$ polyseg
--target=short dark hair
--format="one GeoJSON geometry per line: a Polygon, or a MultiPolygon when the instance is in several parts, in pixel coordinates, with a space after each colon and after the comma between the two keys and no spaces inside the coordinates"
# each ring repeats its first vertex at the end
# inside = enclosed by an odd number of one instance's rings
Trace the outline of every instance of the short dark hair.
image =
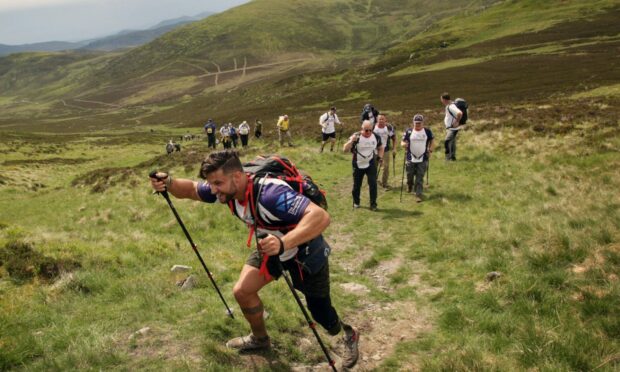
{"type": "Polygon", "coordinates": [[[229,174],[235,171],[239,171],[243,172],[243,168],[237,151],[233,150],[225,150],[223,151],[213,152],[208,155],[202,163],[199,172],[199,178],[206,179],[207,175],[222,169],[225,174],[229,174]]]}
{"type": "Polygon", "coordinates": [[[450,99],[450,94],[448,92],[444,92],[443,94],[442,92],[441,98],[446,100],[450,100],[451,98],[450,99]]]}

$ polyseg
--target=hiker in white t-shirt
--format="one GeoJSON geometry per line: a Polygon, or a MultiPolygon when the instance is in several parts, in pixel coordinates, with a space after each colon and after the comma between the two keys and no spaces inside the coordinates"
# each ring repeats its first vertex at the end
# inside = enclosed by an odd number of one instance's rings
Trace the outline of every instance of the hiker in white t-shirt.
{"type": "Polygon", "coordinates": [[[238,132],[241,140],[242,146],[243,147],[247,147],[248,145],[248,140],[250,131],[250,127],[247,121],[243,121],[239,126],[238,128],[238,132]]]}
{"type": "Polygon", "coordinates": [[[445,151],[446,161],[456,161],[456,144],[457,136],[460,130],[459,123],[463,114],[454,103],[451,99],[449,93],[445,92],[440,97],[442,103],[445,107],[444,125],[447,131],[445,139],[445,151]]]}
{"type": "Polygon", "coordinates": [[[323,152],[325,144],[330,140],[330,151],[333,152],[336,140],[336,125],[342,125],[336,113],[336,107],[331,107],[329,112],[324,113],[319,119],[319,124],[322,129],[322,142],[320,150],[321,154],[323,152]]]}
{"type": "Polygon", "coordinates": [[[424,126],[424,117],[420,114],[416,114],[413,119],[413,126],[405,131],[400,145],[405,148],[407,153],[406,166],[408,192],[415,192],[417,202],[422,202],[423,184],[424,175],[427,170],[429,157],[434,148],[434,137],[432,131],[424,126]]]}
{"type": "Polygon", "coordinates": [[[373,132],[379,136],[383,145],[384,153],[382,167],[383,169],[381,179],[381,186],[386,189],[390,188],[388,182],[390,166],[390,152],[395,155],[396,149],[396,138],[393,126],[387,122],[387,116],[381,113],[378,117],[377,125],[375,125],[373,132]]]}
{"type": "Polygon", "coordinates": [[[383,148],[380,137],[372,132],[372,124],[368,119],[362,122],[362,130],[353,134],[343,148],[343,152],[353,152],[352,162],[353,170],[353,188],[352,192],[354,208],[359,208],[360,204],[360,199],[361,185],[365,174],[366,175],[369,188],[370,198],[370,210],[377,211],[377,163],[381,163],[383,158],[383,148]],[[375,151],[377,151],[377,155],[375,158],[375,151]]]}

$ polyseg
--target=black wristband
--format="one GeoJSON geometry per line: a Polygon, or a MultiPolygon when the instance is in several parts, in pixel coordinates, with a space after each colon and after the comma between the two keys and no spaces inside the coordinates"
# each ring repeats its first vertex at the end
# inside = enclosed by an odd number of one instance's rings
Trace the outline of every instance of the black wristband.
{"type": "Polygon", "coordinates": [[[279,241],[280,245],[280,250],[279,248],[278,256],[283,254],[285,250],[284,248],[284,244],[281,238],[276,236],[276,237],[279,241]]]}

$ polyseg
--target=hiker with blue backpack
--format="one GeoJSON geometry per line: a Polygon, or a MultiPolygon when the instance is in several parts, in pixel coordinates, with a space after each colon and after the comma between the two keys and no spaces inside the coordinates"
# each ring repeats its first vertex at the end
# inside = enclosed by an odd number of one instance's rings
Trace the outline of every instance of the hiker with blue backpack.
{"type": "Polygon", "coordinates": [[[408,193],[415,192],[416,203],[422,202],[423,186],[424,175],[427,170],[430,156],[434,149],[434,137],[432,131],[428,128],[424,128],[424,117],[420,114],[416,114],[413,119],[412,123],[412,127],[407,129],[404,134],[401,141],[401,146],[406,150],[406,160],[407,188],[408,193]]]}
{"type": "Polygon", "coordinates": [[[467,121],[467,110],[468,106],[466,101],[461,98],[458,98],[454,101],[451,100],[449,93],[446,92],[441,95],[440,99],[445,108],[444,125],[446,129],[446,134],[444,146],[445,146],[445,157],[446,161],[456,161],[456,147],[457,136],[462,125],[465,125],[467,121]]]}
{"type": "Polygon", "coordinates": [[[289,160],[275,156],[259,158],[252,162],[242,165],[236,150],[211,152],[201,164],[199,175],[204,181],[198,182],[187,179],[176,179],[163,172],[154,172],[150,178],[152,187],[158,192],[166,191],[177,198],[213,203],[227,204],[233,214],[248,225],[249,230],[248,247],[254,237],[257,245],[245,262],[232,292],[251,328],[249,335],[231,339],[226,343],[227,347],[241,352],[271,348],[271,340],[266,330],[263,304],[257,292],[274,280],[283,276],[334,370],[334,364],[307,314],[303,305],[296,294],[295,289],[303,293],[312,317],[332,336],[343,333],[344,345],[343,366],[349,368],[357,363],[359,332],[342,321],[331,302],[328,258],[331,248],[321,235],[330,222],[324,195],[308,177],[304,177],[289,160]]]}

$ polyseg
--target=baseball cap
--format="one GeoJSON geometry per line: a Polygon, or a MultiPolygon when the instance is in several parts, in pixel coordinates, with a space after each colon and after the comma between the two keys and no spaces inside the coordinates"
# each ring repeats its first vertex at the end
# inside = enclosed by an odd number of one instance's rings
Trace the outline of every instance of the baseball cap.
{"type": "Polygon", "coordinates": [[[415,114],[413,118],[413,122],[423,122],[424,120],[424,118],[422,114],[415,114]]]}

